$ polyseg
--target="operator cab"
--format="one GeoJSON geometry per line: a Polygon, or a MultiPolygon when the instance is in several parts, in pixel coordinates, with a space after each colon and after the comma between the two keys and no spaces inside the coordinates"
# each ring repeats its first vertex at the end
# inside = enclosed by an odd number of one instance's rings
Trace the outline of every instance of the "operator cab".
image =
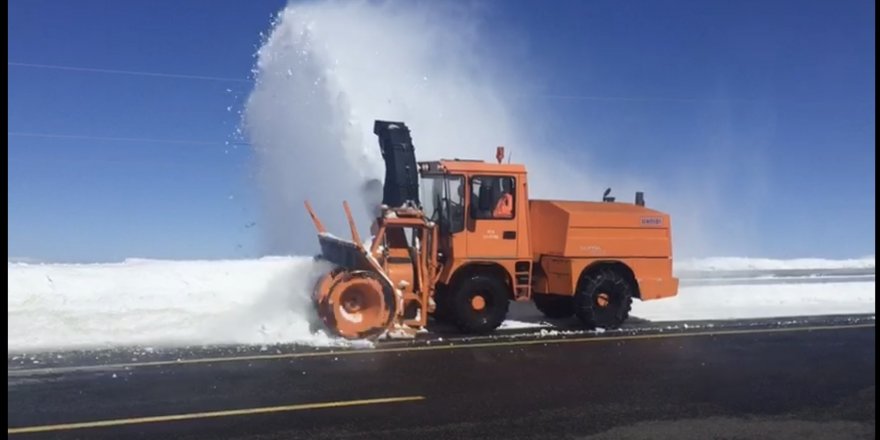
{"type": "MultiPolygon", "coordinates": [[[[428,219],[440,225],[441,231],[450,234],[460,232],[465,229],[468,217],[473,220],[482,219],[512,219],[514,215],[515,176],[496,175],[496,169],[478,176],[472,166],[461,167],[453,166],[451,171],[445,162],[465,162],[460,160],[446,161],[420,162],[419,167],[421,180],[419,185],[422,207],[428,219]]],[[[480,164],[482,168],[493,165],[480,161],[466,161],[472,164],[480,164]]]]}
{"type": "Polygon", "coordinates": [[[420,178],[420,199],[425,215],[439,226],[441,257],[446,259],[454,249],[456,259],[477,260],[486,260],[502,258],[519,258],[528,255],[528,243],[519,231],[527,231],[528,196],[525,189],[526,171],[524,166],[517,164],[490,163],[482,161],[453,159],[418,163],[420,178]]]}

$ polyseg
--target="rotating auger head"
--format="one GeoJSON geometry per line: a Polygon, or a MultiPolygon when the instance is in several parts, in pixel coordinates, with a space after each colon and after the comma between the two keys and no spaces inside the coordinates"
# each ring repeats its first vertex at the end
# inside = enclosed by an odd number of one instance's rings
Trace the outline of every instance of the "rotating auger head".
{"type": "Polygon", "coordinates": [[[314,295],[316,308],[319,316],[328,330],[338,336],[349,339],[368,339],[380,336],[390,327],[395,315],[395,299],[391,289],[382,277],[371,271],[354,271],[337,269],[327,274],[316,284],[314,295]]]}
{"type": "Polygon", "coordinates": [[[322,249],[321,258],[333,264],[335,268],[320,278],[315,285],[312,298],[314,307],[325,326],[332,334],[349,339],[375,338],[381,335],[391,327],[396,316],[397,304],[395,293],[382,269],[361,242],[348,204],[344,202],[344,208],[350,224],[353,240],[349,241],[333,236],[327,232],[308,202],[306,207],[318,231],[318,238],[322,249]]]}

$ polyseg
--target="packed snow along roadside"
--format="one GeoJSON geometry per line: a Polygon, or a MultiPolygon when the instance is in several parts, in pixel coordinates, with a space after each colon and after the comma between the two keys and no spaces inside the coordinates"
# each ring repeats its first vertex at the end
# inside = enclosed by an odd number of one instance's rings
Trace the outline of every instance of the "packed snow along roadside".
{"type": "Polygon", "coordinates": [[[142,345],[173,346],[212,344],[260,344],[278,342],[292,342],[317,345],[340,343],[320,332],[312,333],[309,327],[314,318],[309,296],[312,285],[324,268],[310,258],[295,257],[232,261],[179,261],[127,260],[121,263],[80,265],[8,263],[8,352],[142,345]]]}
{"type": "Polygon", "coordinates": [[[745,285],[724,285],[681,287],[677,296],[673,298],[643,302],[634,301],[631,316],[654,321],[732,319],[841,314],[875,313],[875,281],[868,282],[852,282],[812,284],[795,283],[787,284],[745,285]]]}
{"type": "MultiPolygon", "coordinates": [[[[130,259],[120,263],[83,265],[8,263],[8,352],[16,352],[146,345],[160,347],[217,344],[258,344],[295,343],[309,345],[344,345],[349,343],[311,329],[316,319],[309,296],[315,279],[328,268],[305,257],[278,257],[253,260],[217,261],[167,261],[130,259]]],[[[676,298],[634,303],[632,315],[639,318],[662,321],[856,313],[875,313],[874,281],[830,282],[819,284],[792,283],[788,284],[683,286],[676,298]]],[[[529,304],[516,304],[502,329],[528,328],[545,325],[542,316],[529,304]]],[[[718,261],[727,261],[732,265],[790,267],[804,263],[766,260],[750,263],[737,260],[713,259],[702,267],[730,270],[718,261]]],[[[863,260],[851,260],[846,263],[833,263],[838,268],[865,264],[863,260]]],[[[822,259],[825,268],[833,264],[822,259]]]]}
{"type": "MultiPolygon", "coordinates": [[[[875,313],[875,281],[858,281],[853,282],[802,283],[794,282],[787,284],[770,283],[765,284],[693,286],[681,286],[676,297],[643,302],[634,299],[630,317],[652,321],[712,320],[766,318],[789,316],[813,316],[818,315],[875,313]]],[[[522,329],[551,326],[534,306],[524,303],[513,303],[507,320],[500,329],[522,329]]]]}
{"type": "Polygon", "coordinates": [[[832,260],[828,259],[806,258],[783,260],[760,258],[728,257],[719,257],[674,261],[675,272],[724,271],[761,271],[784,270],[808,270],[831,269],[875,269],[875,257],[872,255],[857,259],[832,260]]]}
{"type": "MultiPolygon", "coordinates": [[[[526,321],[522,321],[514,319],[507,319],[497,328],[500,330],[513,330],[544,327],[550,325],[546,322],[542,321],[536,309],[533,311],[537,313],[528,313],[527,318],[532,318],[526,321]]],[[[508,315],[510,318],[516,311],[512,311],[508,315]]]]}

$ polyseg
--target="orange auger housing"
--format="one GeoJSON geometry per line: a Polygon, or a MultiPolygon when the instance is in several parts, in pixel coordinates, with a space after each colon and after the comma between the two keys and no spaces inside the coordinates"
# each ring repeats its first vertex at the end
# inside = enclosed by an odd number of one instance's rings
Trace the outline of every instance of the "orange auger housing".
{"type": "Polygon", "coordinates": [[[435,252],[428,248],[431,243],[437,243],[437,228],[425,219],[420,211],[411,209],[384,210],[373,226],[375,233],[369,249],[362,244],[348,205],[343,204],[351,229],[352,241],[344,240],[327,233],[307,201],[306,207],[318,229],[321,257],[335,264],[336,268],[322,277],[316,284],[313,297],[319,315],[327,327],[335,333],[346,338],[371,338],[396,329],[408,334],[407,330],[416,330],[426,326],[433,290],[427,287],[436,282],[438,265],[435,252]],[[417,238],[422,245],[416,254],[411,251],[406,239],[407,232],[417,238]]]}
{"type": "Polygon", "coordinates": [[[343,203],[353,240],[340,239],[328,233],[307,201],[306,208],[317,228],[322,258],[335,265],[315,286],[314,304],[327,329],[344,338],[373,338],[381,336],[412,336],[427,325],[428,317],[453,324],[466,333],[487,333],[497,328],[504,321],[510,301],[532,301],[550,319],[577,316],[586,327],[617,328],[627,319],[633,297],[642,301],[675,296],[679,280],[673,276],[670,215],[644,207],[643,193],[637,193],[634,203],[616,202],[607,189],[601,202],[529,200],[526,169],[522,164],[503,164],[504,147],[496,149],[497,163],[456,159],[416,163],[409,130],[403,122],[376,121],[374,131],[379,137],[386,168],[383,202],[371,229],[372,239],[367,247],[362,241],[347,203],[343,203]]]}

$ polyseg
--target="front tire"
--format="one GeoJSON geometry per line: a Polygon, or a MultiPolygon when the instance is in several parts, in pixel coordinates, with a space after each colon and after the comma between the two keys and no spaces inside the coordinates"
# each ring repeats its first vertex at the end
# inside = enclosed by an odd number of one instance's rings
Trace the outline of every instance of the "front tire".
{"type": "Polygon", "coordinates": [[[507,286],[496,277],[480,274],[475,274],[458,283],[452,292],[450,304],[453,314],[453,321],[457,328],[464,333],[473,334],[481,334],[488,333],[499,327],[506,317],[509,305],[509,296],[507,286]]]}
{"type": "Polygon", "coordinates": [[[574,305],[575,313],[586,327],[592,329],[599,327],[606,329],[618,329],[628,317],[632,303],[633,287],[631,282],[614,270],[608,269],[601,269],[585,274],[582,278],[574,298],[574,305]]]}

